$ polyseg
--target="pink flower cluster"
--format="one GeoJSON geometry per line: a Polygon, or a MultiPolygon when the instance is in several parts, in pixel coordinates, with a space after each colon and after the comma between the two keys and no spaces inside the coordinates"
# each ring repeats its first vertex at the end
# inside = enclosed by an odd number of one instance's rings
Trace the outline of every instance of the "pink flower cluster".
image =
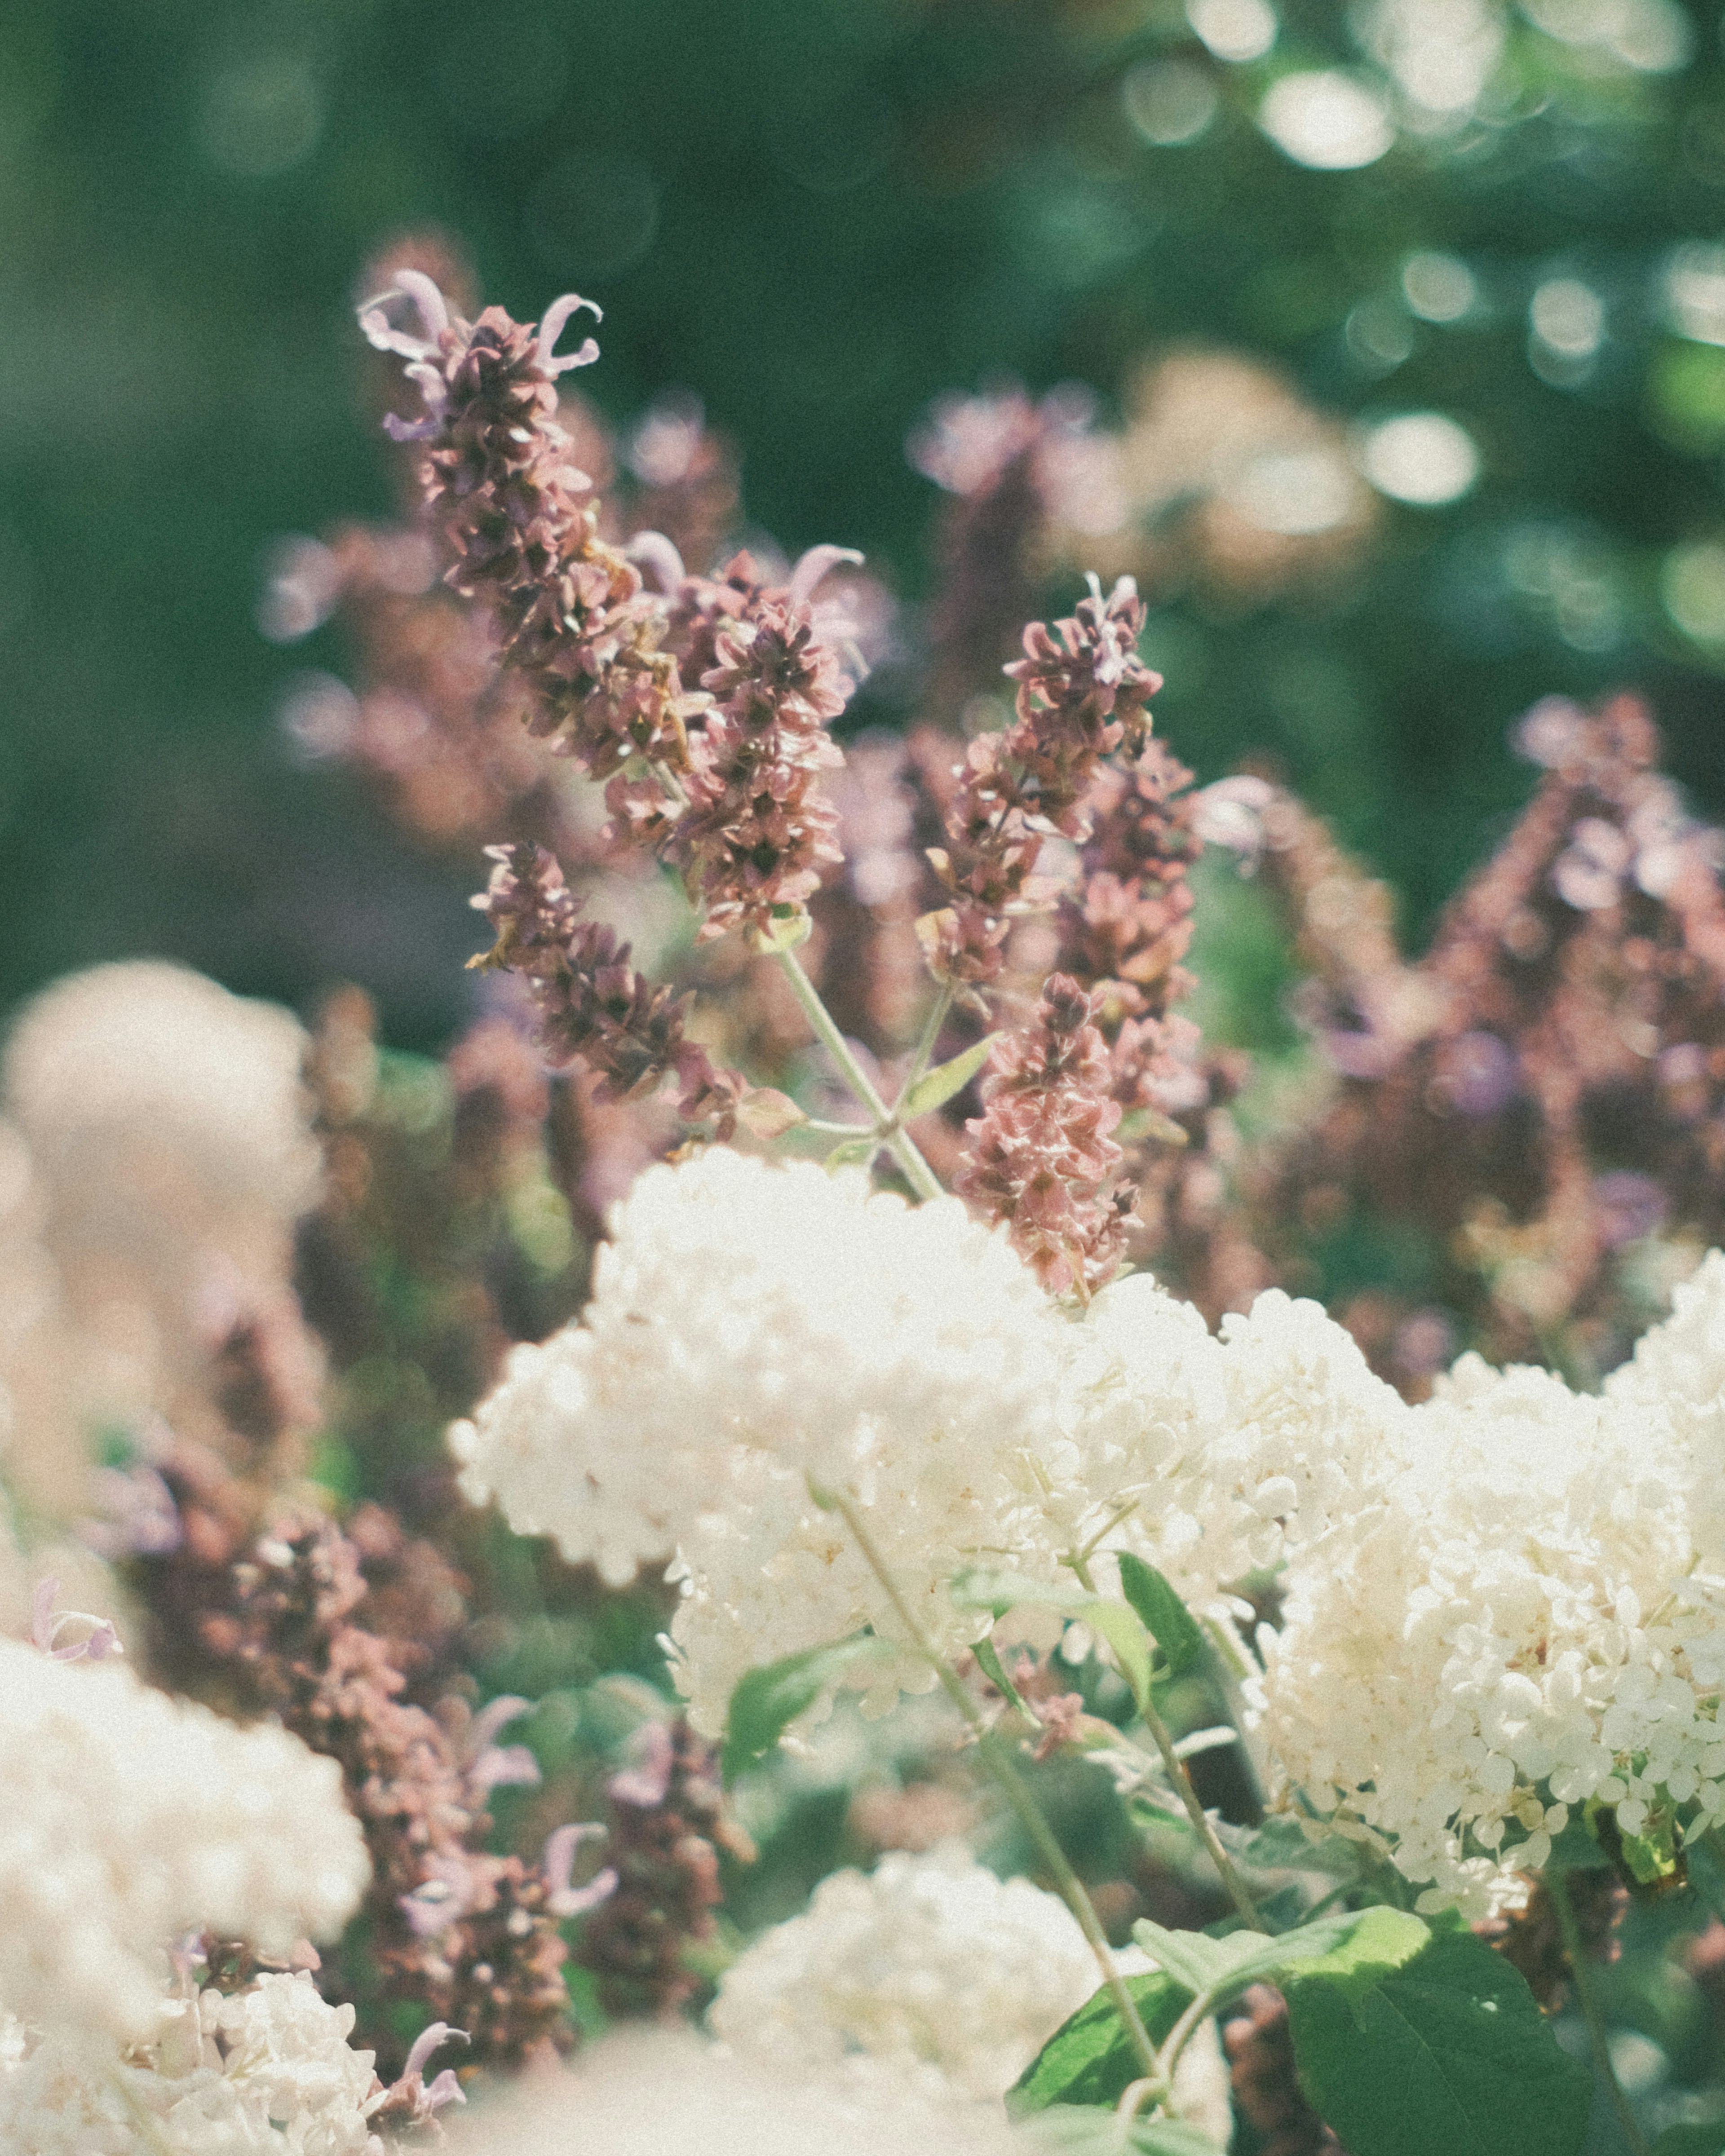
{"type": "Polygon", "coordinates": [[[645,1096],[671,1075],[680,1087],[680,1111],[691,1123],[713,1120],[721,1140],[732,1135],[747,1087],[737,1075],[716,1066],[704,1047],[684,1037],[688,998],[649,982],[629,963],[629,948],[602,924],[583,920],[555,858],[531,841],[487,850],[496,863],[488,890],[473,901],[496,928],[497,943],[475,964],[517,972],[526,978],[538,1009],[541,1045],[553,1065],[578,1060],[599,1077],[601,1097],[616,1101],[645,1096]]]}
{"type": "Polygon", "coordinates": [[[1162,681],[1136,654],[1145,610],[1131,579],[1122,578],[1106,601],[1096,582],[1073,615],[1053,626],[1034,622],[1024,633],[1024,655],[1005,670],[1018,683],[1014,724],[972,742],[944,813],[949,847],[931,850],[930,859],[952,903],[927,919],[922,932],[931,968],[939,978],[973,990],[999,978],[1010,916],[1041,896],[1033,876],[1043,844],[1052,832],[1081,839],[1088,828],[1083,803],[1102,757],[1120,748],[1136,756],[1148,734],[1147,702],[1162,681]]]}
{"type": "Polygon", "coordinates": [[[1112,1136],[1122,1111],[1111,1096],[1109,1050],[1094,1021],[1096,1001],[1070,977],[1055,973],[1044,986],[1035,1022],[998,1045],[983,1091],[984,1114],[967,1125],[968,1144],[953,1188],[990,1219],[1008,1224],[1013,1244],[1051,1293],[1071,1288],[1086,1296],[1116,1270],[1124,1250],[1124,1222],[1136,1193],[1120,1174],[1123,1152],[1112,1136]]]}

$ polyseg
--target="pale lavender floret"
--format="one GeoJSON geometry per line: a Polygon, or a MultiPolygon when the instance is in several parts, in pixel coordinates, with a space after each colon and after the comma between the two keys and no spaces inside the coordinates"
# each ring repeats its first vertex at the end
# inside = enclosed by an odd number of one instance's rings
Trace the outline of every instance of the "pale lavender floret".
{"type": "Polygon", "coordinates": [[[490,1702],[475,1718],[468,1732],[464,1748],[468,1787],[475,1802],[482,1805],[492,1789],[501,1786],[537,1786],[542,1776],[532,1752],[525,1745],[497,1746],[493,1740],[502,1728],[531,1711],[532,1702],[516,1696],[502,1696],[490,1702]]]}
{"type": "Polygon", "coordinates": [[[565,372],[592,364],[599,357],[599,348],[594,338],[588,336],[572,354],[555,356],[554,346],[572,314],[583,308],[592,313],[596,321],[603,321],[603,310],[595,303],[576,294],[562,295],[548,307],[540,324],[536,341],[537,362],[547,375],[553,378],[565,372]]]}
{"type": "Polygon", "coordinates": [[[614,1867],[604,1867],[585,1887],[575,1888],[570,1881],[575,1854],[583,1843],[604,1835],[607,1829],[594,1822],[568,1824],[555,1830],[546,1840],[541,1866],[548,1889],[546,1907],[558,1919],[588,1912],[604,1902],[617,1887],[619,1877],[614,1867]]]}
{"type": "Polygon", "coordinates": [[[69,1661],[85,1659],[98,1661],[124,1654],[124,1649],[112,1623],[85,1612],[54,1610],[60,1582],[52,1576],[39,1583],[33,1599],[32,1644],[54,1661],[69,1661]],[[57,1644],[60,1632],[68,1624],[88,1624],[92,1629],[85,1637],[64,1645],[57,1644]]]}
{"type": "Polygon", "coordinates": [[[414,2041],[398,2080],[390,2087],[378,2109],[387,2109],[403,2124],[416,2125],[429,2123],[439,2111],[452,2102],[465,2104],[466,2098],[454,2070],[445,2067],[428,2087],[424,2081],[424,2069],[434,2052],[452,2040],[470,2044],[470,2033],[440,2020],[430,2024],[414,2041]]]}
{"type": "Polygon", "coordinates": [[[649,1720],[636,1731],[629,1742],[630,1764],[613,1775],[607,1783],[607,1793],[613,1800],[646,1810],[660,1805],[665,1800],[675,1758],[675,1743],[670,1729],[662,1722],[649,1720]]]}

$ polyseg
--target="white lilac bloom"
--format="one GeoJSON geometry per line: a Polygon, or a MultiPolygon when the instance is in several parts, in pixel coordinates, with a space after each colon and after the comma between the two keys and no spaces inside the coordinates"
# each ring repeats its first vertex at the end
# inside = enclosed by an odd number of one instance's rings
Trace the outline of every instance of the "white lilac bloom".
{"type": "MultiPolygon", "coordinates": [[[[870,2088],[906,2088],[940,2103],[997,2103],[1062,2022],[1098,1989],[1101,1978],[1075,1917],[1062,1900],[1022,1879],[1000,1880],[959,1845],[949,1843],[924,1855],[889,1854],[870,1874],[841,1871],[820,1882],[805,1912],[761,1934],[726,1971],[709,2016],[711,2026],[742,2061],[786,2075],[814,2074],[870,2088]]],[[[1227,2099],[1213,2031],[1183,2061],[1175,2094],[1181,2113],[1227,2132],[1227,2099]]],[[[1135,1951],[1122,1966],[1149,1966],[1135,1951]]]]}
{"type": "Polygon", "coordinates": [[[230,1996],[211,1989],[163,2000],[155,2041],[121,2051],[64,2033],[44,2035],[0,2017],[0,2146],[32,2156],[379,2156],[383,2146],[370,2120],[384,2097],[373,2070],[373,2055],[349,2046],[356,2010],[326,2004],[305,1975],[263,1975],[247,1990],[230,1996]]]}
{"type": "Polygon", "coordinates": [[[1409,1413],[1383,1497],[1291,1567],[1283,1629],[1261,1635],[1267,1666],[1255,1690],[1260,1731],[1288,1779],[1343,1830],[1378,1839],[1406,1876],[1427,1888],[1420,1906],[1481,1912],[1517,1898],[1517,1874],[1539,1868],[1574,1807],[1596,1797],[1614,1806],[1621,1830],[1636,1835],[1692,1809],[1703,1823],[1725,1815],[1725,1735],[1717,1715],[1725,1666],[1725,1586],[1717,1526],[1724,1264],[1716,1257],[1603,1398],[1577,1394],[1541,1369],[1495,1371],[1466,1356],[1430,1401],[1409,1413]]]}
{"type": "Polygon", "coordinates": [[[330,1938],[356,1907],[369,1873],[360,1827],[344,1805],[339,1768],[276,1726],[240,1728],[205,1709],[145,1687],[122,1662],[55,1661],[28,1645],[0,1639],[0,2007],[43,2029],[79,2028],[123,2038],[148,2036],[161,2005],[158,1966],[170,1939],[205,1928],[284,1956],[300,1937],[330,1938]]]}
{"type": "MultiPolygon", "coordinates": [[[[810,1491],[844,1491],[855,1501],[891,1570],[944,1648],[969,1645],[988,1620],[955,1609],[943,1587],[979,1554],[1050,1564],[1035,1455],[1047,1436],[1065,1325],[1004,1238],[973,1224],[956,1199],[911,1208],[853,1173],[770,1165],[717,1147],[682,1164],[650,1168],[615,1212],[584,1316],[542,1348],[517,1348],[499,1388],[451,1437],[470,1499],[496,1496],[517,1531],[552,1532],[567,1556],[625,1582],[644,1561],[675,1558],[686,1591],[672,1629],[693,1720],[707,1734],[721,1727],[732,1686],[748,1667],[870,1625],[890,1638],[903,1630],[842,1519],[810,1491]]],[[[908,1654],[875,1674],[877,1698],[932,1681],[926,1666],[908,1654]]]]}

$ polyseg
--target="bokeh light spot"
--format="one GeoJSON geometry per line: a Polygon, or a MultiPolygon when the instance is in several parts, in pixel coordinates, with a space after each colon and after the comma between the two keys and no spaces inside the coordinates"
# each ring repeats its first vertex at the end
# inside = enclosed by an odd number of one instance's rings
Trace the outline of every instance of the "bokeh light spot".
{"type": "Polygon", "coordinates": [[[1395,500],[1418,506],[1437,506],[1458,500],[1476,484],[1481,468],[1479,452],[1471,435],[1458,423],[1435,411],[1405,413],[1378,424],[1365,433],[1359,445],[1359,463],[1364,475],[1378,491],[1395,500]]]}
{"type": "Polygon", "coordinates": [[[198,129],[202,146],[213,162],[233,172],[254,177],[271,177],[301,162],[316,146],[322,125],[323,105],[317,83],[307,62],[292,54],[277,53],[260,55],[216,69],[206,85],[198,129]]]}
{"type": "Polygon", "coordinates": [[[1277,18],[1266,0],[1188,0],[1187,16],[1194,32],[1217,59],[1240,64],[1260,58],[1272,48],[1277,32],[1277,18]]]}
{"type": "Polygon", "coordinates": [[[1162,147],[1194,142],[1209,128],[1219,109],[1219,95],[1214,79],[1206,69],[1191,61],[1177,59],[1143,63],[1127,71],[1122,89],[1127,111],[1134,126],[1149,141],[1162,147]]]}
{"type": "Polygon", "coordinates": [[[1341,459],[1327,448],[1313,447],[1271,451],[1251,460],[1227,488],[1224,499],[1237,513],[1263,530],[1285,536],[1307,536],[1331,529],[1346,521],[1355,506],[1354,487],[1341,459]]]}
{"type": "Polygon", "coordinates": [[[1377,162],[1390,148],[1395,137],[1386,100],[1379,90],[1337,69],[1292,73],[1276,83],[1265,97],[1258,115],[1261,130],[1294,162],[1317,170],[1353,170],[1377,162]]]}
{"type": "Polygon", "coordinates": [[[1725,542],[1703,540],[1676,547],[1666,557],[1661,576],[1661,598],[1670,619],[1686,636],[1705,644],[1725,643],[1725,542]]]}
{"type": "Polygon", "coordinates": [[[1444,325],[1458,321],[1471,311],[1478,299],[1476,280],[1466,264],[1455,255],[1423,249],[1409,255],[1403,265],[1400,281],[1404,298],[1411,311],[1425,321],[1444,325]]]}

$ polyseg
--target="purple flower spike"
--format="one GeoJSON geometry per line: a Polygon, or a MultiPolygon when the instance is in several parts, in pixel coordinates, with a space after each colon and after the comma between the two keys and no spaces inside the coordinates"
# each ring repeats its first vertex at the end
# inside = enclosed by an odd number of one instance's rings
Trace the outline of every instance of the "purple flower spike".
{"type": "Polygon", "coordinates": [[[600,306],[578,295],[564,295],[550,305],[540,326],[536,343],[537,362],[547,375],[553,378],[562,372],[593,363],[599,357],[599,346],[589,336],[573,353],[557,357],[553,347],[572,314],[583,308],[591,312],[597,321],[603,320],[600,306]]]}
{"type": "Polygon", "coordinates": [[[421,272],[404,269],[398,273],[393,287],[362,304],[358,311],[359,324],[368,341],[377,350],[393,352],[413,362],[426,362],[438,352],[440,340],[450,325],[447,305],[439,289],[431,278],[421,272]],[[392,302],[405,297],[419,316],[423,334],[418,337],[391,324],[386,311],[392,302]]]}

